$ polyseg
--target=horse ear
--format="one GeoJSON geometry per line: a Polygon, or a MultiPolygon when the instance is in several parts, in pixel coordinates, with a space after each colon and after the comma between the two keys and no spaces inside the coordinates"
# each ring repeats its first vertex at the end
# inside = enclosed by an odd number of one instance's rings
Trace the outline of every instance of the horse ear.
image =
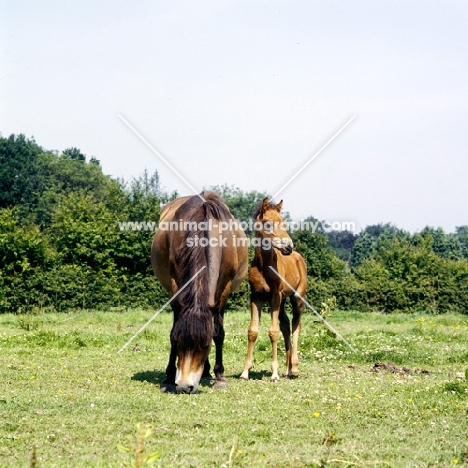
{"type": "Polygon", "coordinates": [[[276,210],[279,212],[281,212],[281,211],[283,204],[283,200],[281,200],[276,206],[276,210]]]}
{"type": "Polygon", "coordinates": [[[268,198],[264,198],[262,204],[260,211],[260,216],[262,217],[265,212],[266,212],[268,208],[269,202],[268,198]]]}

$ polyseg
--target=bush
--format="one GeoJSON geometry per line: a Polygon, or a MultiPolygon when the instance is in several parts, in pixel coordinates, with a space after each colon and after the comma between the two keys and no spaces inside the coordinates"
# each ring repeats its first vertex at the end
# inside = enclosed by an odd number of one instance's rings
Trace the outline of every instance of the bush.
{"type": "Polygon", "coordinates": [[[386,312],[397,311],[427,311],[438,313],[454,311],[467,313],[468,293],[468,262],[464,260],[443,259],[433,252],[430,239],[420,238],[417,245],[413,245],[408,240],[395,238],[374,252],[371,258],[364,261],[361,266],[356,269],[356,275],[361,284],[366,297],[366,302],[370,310],[381,310],[386,312]]]}

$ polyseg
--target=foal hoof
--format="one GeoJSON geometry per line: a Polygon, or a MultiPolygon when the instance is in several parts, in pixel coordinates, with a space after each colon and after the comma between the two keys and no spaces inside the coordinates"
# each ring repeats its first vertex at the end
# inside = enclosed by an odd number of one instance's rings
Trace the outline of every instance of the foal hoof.
{"type": "Polygon", "coordinates": [[[212,389],[228,390],[229,388],[227,381],[223,380],[218,380],[214,382],[212,386],[212,389]]]}
{"type": "Polygon", "coordinates": [[[203,374],[201,378],[203,380],[209,381],[213,380],[213,378],[211,374],[209,373],[205,374],[203,374]]]}
{"type": "Polygon", "coordinates": [[[175,384],[163,383],[165,382],[163,382],[160,387],[160,392],[163,393],[174,393],[176,392],[176,388],[175,384]]]}

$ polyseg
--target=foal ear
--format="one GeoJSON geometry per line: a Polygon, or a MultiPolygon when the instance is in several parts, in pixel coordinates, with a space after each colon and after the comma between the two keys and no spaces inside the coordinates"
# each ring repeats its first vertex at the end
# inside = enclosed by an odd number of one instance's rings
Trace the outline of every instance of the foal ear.
{"type": "Polygon", "coordinates": [[[282,212],[281,211],[283,204],[283,200],[282,200],[275,206],[277,207],[275,207],[278,212],[282,212]]]}

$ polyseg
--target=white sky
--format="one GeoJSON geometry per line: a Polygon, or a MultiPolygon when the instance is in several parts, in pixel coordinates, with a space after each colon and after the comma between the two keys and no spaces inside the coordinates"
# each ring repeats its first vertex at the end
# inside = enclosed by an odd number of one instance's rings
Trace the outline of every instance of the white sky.
{"type": "Polygon", "coordinates": [[[350,117],[357,115],[351,125],[314,160],[280,196],[294,220],[312,215],[320,219],[355,221],[359,227],[387,221],[414,232],[429,224],[453,231],[456,226],[468,224],[466,204],[468,197],[468,3],[464,1],[244,1],[72,1],[4,0],[0,2],[0,130],[3,136],[23,133],[47,149],[63,150],[72,145],[99,159],[105,173],[130,179],[145,170],[158,170],[165,188],[187,195],[191,191],[120,121],[119,112],[133,125],[197,188],[226,183],[248,190],[277,191],[350,117]]]}

